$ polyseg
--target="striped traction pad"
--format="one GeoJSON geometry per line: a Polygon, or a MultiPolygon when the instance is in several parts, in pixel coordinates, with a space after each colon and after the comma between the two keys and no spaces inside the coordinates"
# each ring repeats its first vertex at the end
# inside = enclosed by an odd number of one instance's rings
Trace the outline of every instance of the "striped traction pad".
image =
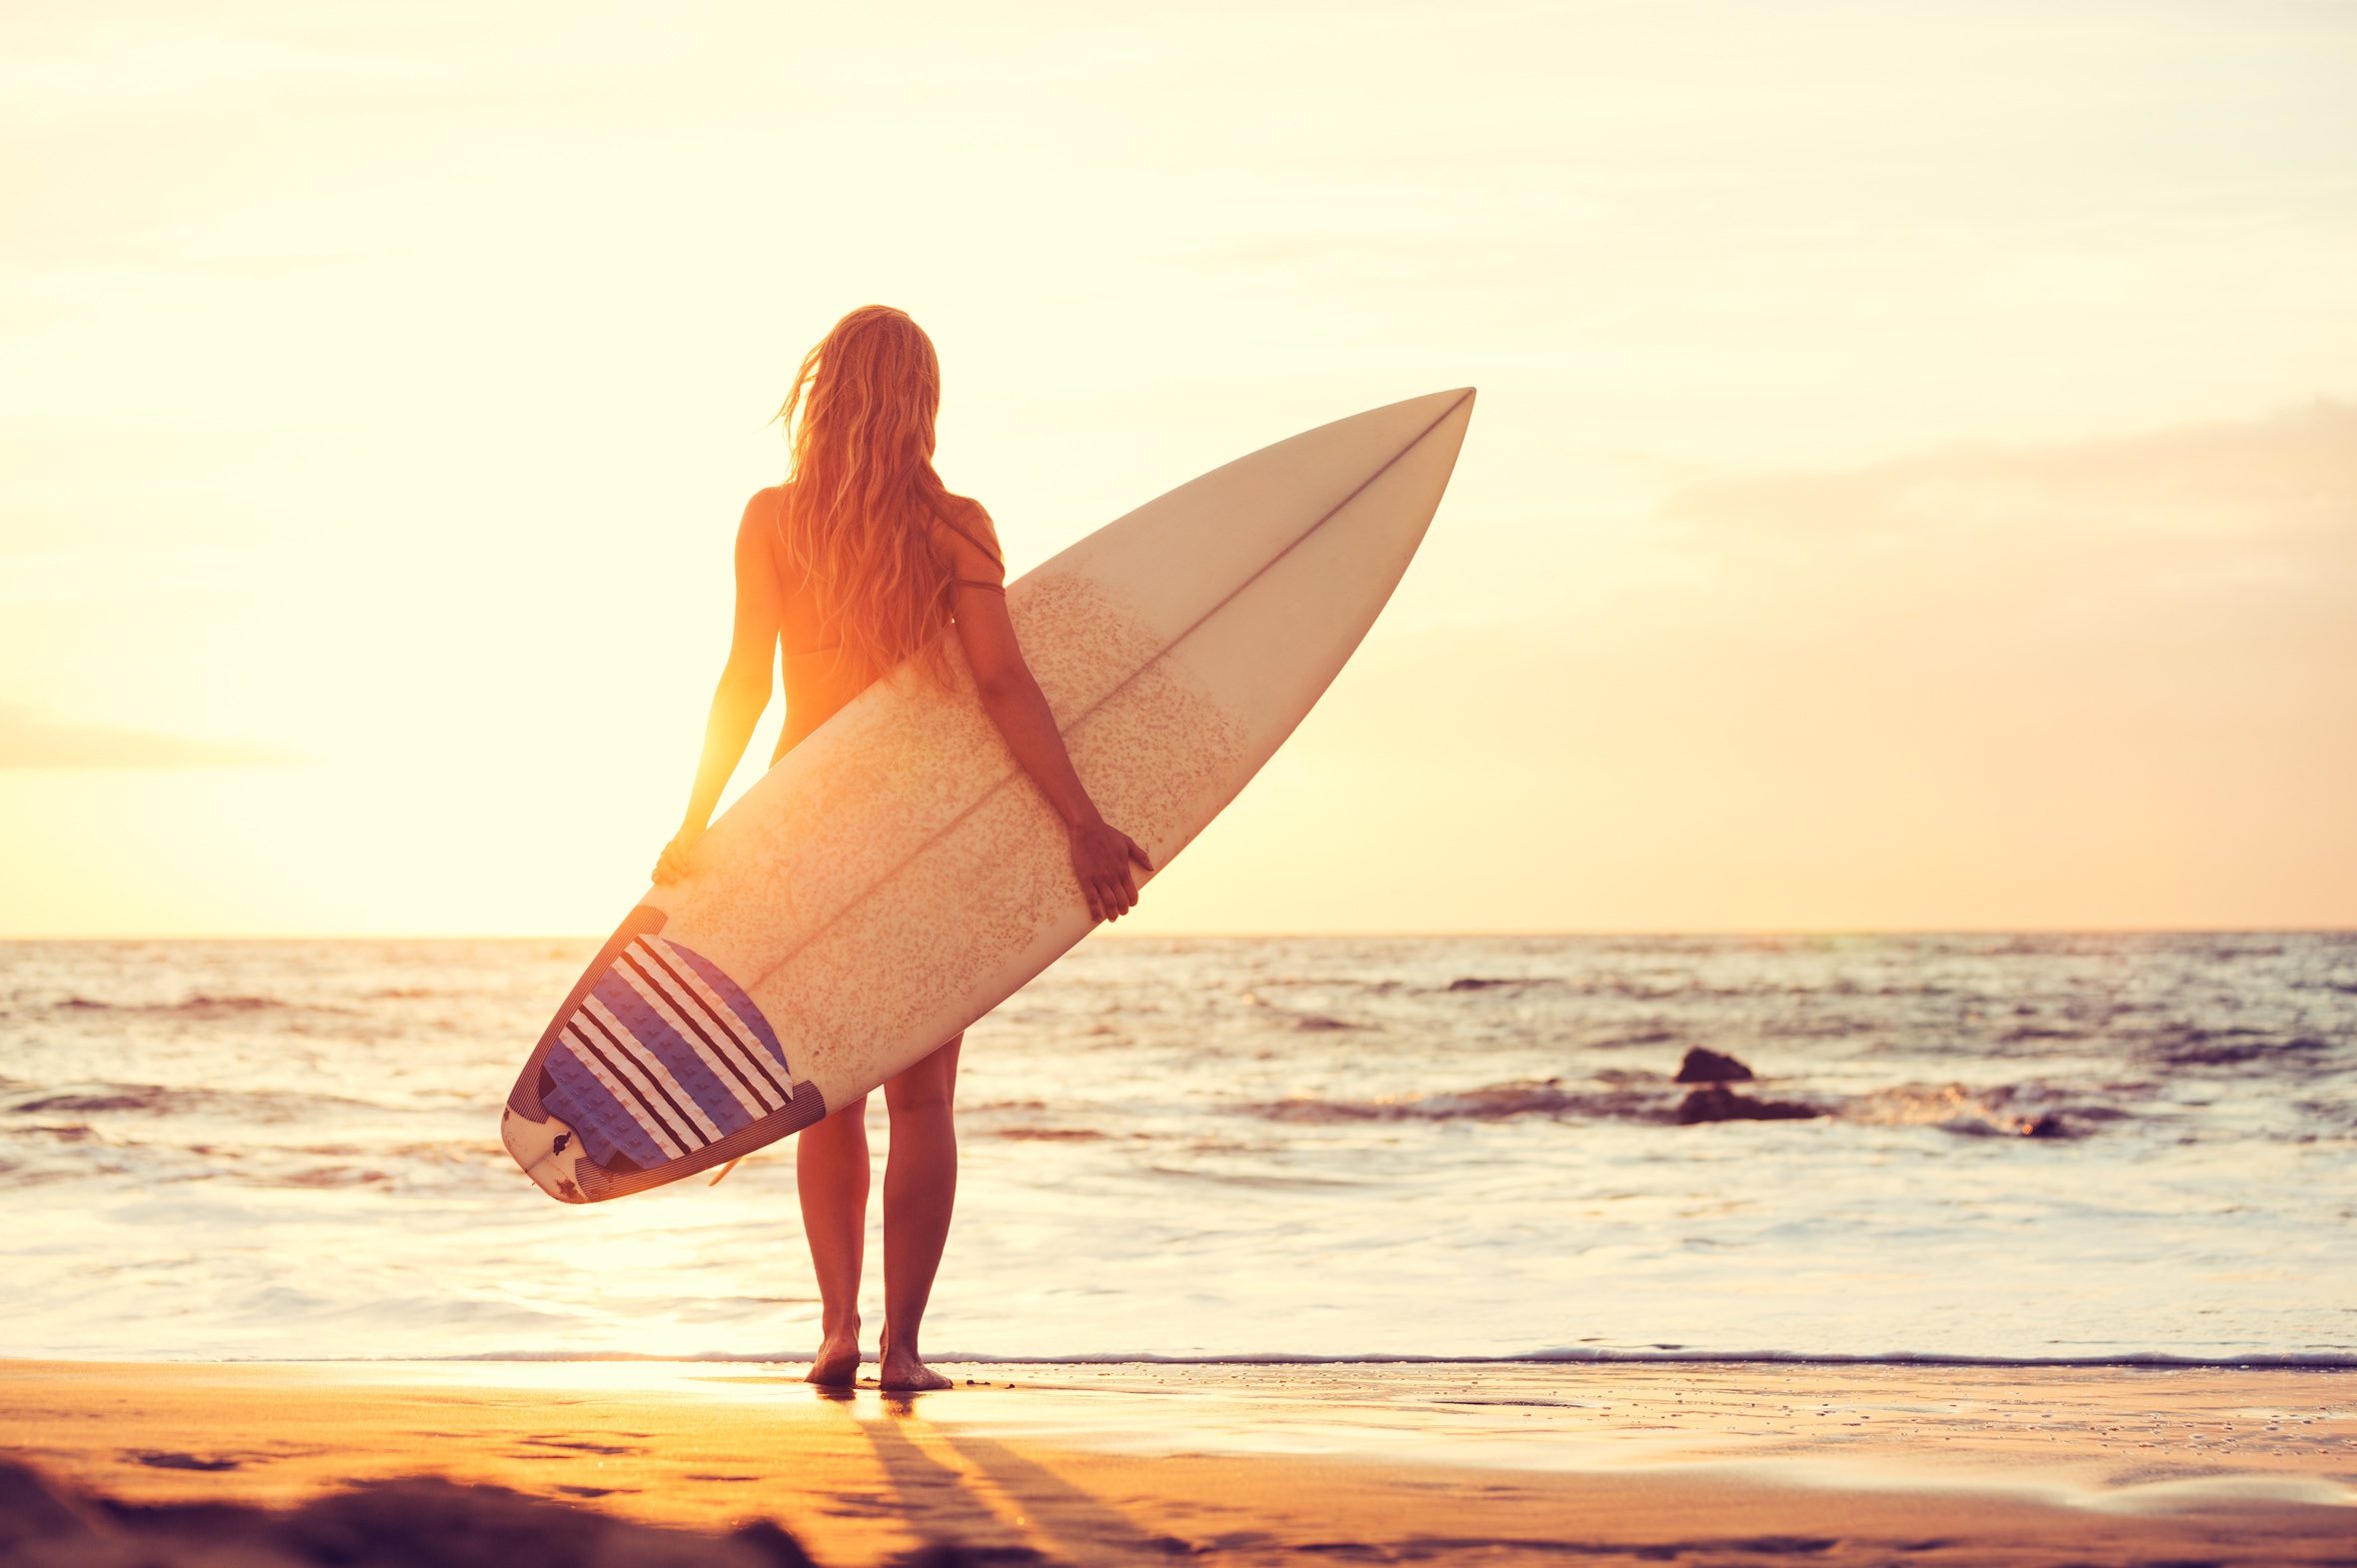
{"type": "Polygon", "coordinates": [[[783,1046],[753,1000],[716,964],[678,943],[644,932],[632,938],[564,1025],[543,1062],[542,1103],[579,1135],[587,1158],[608,1170],[648,1170],[694,1154],[786,1106],[796,1093],[783,1046]]]}

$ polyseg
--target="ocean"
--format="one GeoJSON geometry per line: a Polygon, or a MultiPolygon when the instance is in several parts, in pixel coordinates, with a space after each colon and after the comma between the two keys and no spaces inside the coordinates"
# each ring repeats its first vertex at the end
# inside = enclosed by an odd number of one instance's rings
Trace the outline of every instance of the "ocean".
{"type": "MultiPolygon", "coordinates": [[[[933,1359],[1760,1356],[2357,1364],[2357,933],[2172,935],[1558,936],[1126,938],[1098,935],[969,1032],[960,1090],[963,1171],[958,1217],[923,1339],[933,1359]],[[1735,1055],[1759,1074],[1739,1092],[1823,1112],[1806,1118],[1680,1124],[1676,1067],[1690,1046],[1735,1055]]],[[[732,1175],[584,1209],[544,1198],[500,1150],[497,1112],[519,1061],[597,943],[583,940],[82,941],[0,943],[1,1354],[77,1358],[372,1358],[652,1356],[800,1359],[816,1344],[818,1304],[799,1225],[790,1145],[751,1158],[732,1175]]],[[[881,1321],[880,1252],[871,1239],[869,1332],[881,1321]]]]}

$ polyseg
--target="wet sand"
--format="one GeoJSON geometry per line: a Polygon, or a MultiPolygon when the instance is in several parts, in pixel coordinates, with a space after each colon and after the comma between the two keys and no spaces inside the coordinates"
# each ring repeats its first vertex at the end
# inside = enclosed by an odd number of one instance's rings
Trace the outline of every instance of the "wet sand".
{"type": "Polygon", "coordinates": [[[960,1388],[908,1399],[864,1388],[831,1398],[798,1382],[800,1367],[713,1363],[80,1363],[0,1361],[0,1449],[77,1488],[134,1503],[223,1502],[289,1507],[351,1482],[430,1473],[567,1501],[642,1522],[719,1532],[765,1516],[793,1531],[823,1565],[870,1564],[935,1543],[959,1542],[999,1562],[1136,1563],[1198,1555],[1226,1565],[1359,1561],[1822,1563],[2351,1562],[2357,1547],[2357,1372],[1804,1365],[947,1366],[960,1388]]]}

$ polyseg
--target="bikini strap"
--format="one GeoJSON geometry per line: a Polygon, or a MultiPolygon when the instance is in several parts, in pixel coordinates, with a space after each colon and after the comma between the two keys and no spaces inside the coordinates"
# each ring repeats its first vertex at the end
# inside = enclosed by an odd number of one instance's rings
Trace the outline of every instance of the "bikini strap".
{"type": "Polygon", "coordinates": [[[979,589],[1005,597],[1007,591],[1004,585],[983,580],[959,577],[953,577],[950,581],[951,588],[970,587],[979,589]]]}

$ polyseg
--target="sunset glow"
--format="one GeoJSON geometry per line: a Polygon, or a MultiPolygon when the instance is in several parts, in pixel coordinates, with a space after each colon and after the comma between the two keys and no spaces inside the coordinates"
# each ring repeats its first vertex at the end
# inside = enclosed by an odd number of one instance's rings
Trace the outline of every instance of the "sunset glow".
{"type": "Polygon", "coordinates": [[[0,268],[0,935],[582,932],[613,925],[676,821],[728,636],[729,540],[746,496],[784,470],[775,411],[803,351],[852,305],[905,307],[941,348],[943,478],[991,507],[1016,573],[1192,474],[1314,424],[1443,387],[1479,385],[1482,408],[1423,554],[1365,647],[1291,744],[1122,926],[1123,931],[2334,926],[2357,920],[2357,15],[2319,5],[1596,4],[1189,7],[1139,21],[1070,6],[531,8],[108,4],[18,6],[0,29],[0,117],[16,169],[0,268]]]}

